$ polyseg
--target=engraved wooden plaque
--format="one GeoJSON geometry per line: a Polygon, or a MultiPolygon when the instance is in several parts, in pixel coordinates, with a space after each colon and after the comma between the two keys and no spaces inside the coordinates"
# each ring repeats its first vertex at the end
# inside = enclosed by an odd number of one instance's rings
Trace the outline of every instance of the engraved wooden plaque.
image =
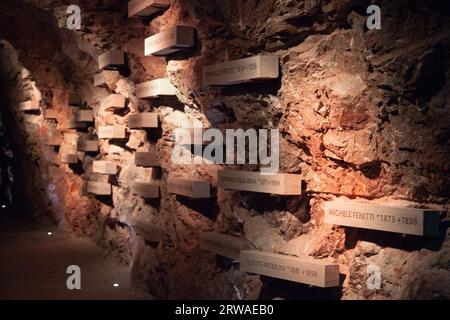
{"type": "Polygon", "coordinates": [[[109,161],[93,161],[93,172],[96,173],[104,174],[109,175],[115,175],[117,172],[117,164],[113,162],[109,161]]]}
{"type": "Polygon", "coordinates": [[[122,109],[126,107],[125,106],[126,101],[125,97],[119,94],[111,94],[103,100],[101,104],[103,109],[106,110],[122,109]]]}
{"type": "Polygon", "coordinates": [[[164,237],[165,233],[164,229],[161,228],[156,226],[153,226],[147,223],[139,222],[134,222],[133,225],[133,229],[135,230],[136,234],[143,237],[146,241],[158,243],[162,241],[164,237]]]}
{"type": "Polygon", "coordinates": [[[79,140],[77,143],[77,150],[87,152],[95,152],[99,151],[99,144],[98,140],[79,140]]]}
{"type": "Polygon", "coordinates": [[[24,101],[19,103],[19,110],[24,111],[31,111],[40,110],[39,104],[37,101],[33,100],[28,100],[30,101],[24,101]]]}
{"type": "Polygon", "coordinates": [[[250,249],[249,243],[244,239],[215,232],[206,232],[201,234],[201,246],[203,250],[210,251],[222,256],[238,261],[240,260],[241,251],[250,249]]]}
{"type": "Polygon", "coordinates": [[[124,52],[120,50],[110,50],[100,55],[98,59],[99,65],[99,70],[105,70],[114,69],[120,66],[124,65],[125,61],[124,52]]]}
{"type": "Polygon", "coordinates": [[[292,174],[278,174],[264,175],[260,172],[235,171],[229,170],[218,171],[218,186],[225,189],[257,192],[281,195],[301,195],[301,187],[302,181],[300,175],[292,174]]]}
{"type": "Polygon", "coordinates": [[[150,167],[156,167],[160,166],[160,164],[159,160],[155,154],[151,152],[136,152],[135,155],[135,165],[137,166],[150,167]]]}
{"type": "Polygon", "coordinates": [[[93,122],[94,120],[94,115],[93,110],[82,110],[80,109],[75,111],[75,121],[78,122],[93,122]]]}
{"type": "Polygon", "coordinates": [[[134,181],[131,185],[131,191],[132,193],[144,198],[158,198],[160,197],[159,186],[157,183],[150,182],[134,181]]]}
{"type": "Polygon", "coordinates": [[[167,178],[167,188],[168,192],[184,196],[186,197],[198,199],[203,198],[210,198],[210,183],[205,181],[193,179],[179,178],[167,178]]]}
{"type": "Polygon", "coordinates": [[[329,263],[308,257],[300,258],[259,251],[252,250],[241,252],[240,265],[240,271],[258,274],[267,276],[325,288],[330,287],[335,287],[339,286],[339,265],[335,264],[329,263]]]}
{"type": "Polygon", "coordinates": [[[112,191],[112,187],[111,184],[107,183],[100,182],[94,181],[88,181],[86,185],[86,189],[88,193],[90,193],[98,195],[111,195],[112,191]]]}
{"type": "Polygon", "coordinates": [[[337,201],[330,201],[325,203],[324,207],[325,211],[324,222],[326,223],[368,229],[423,236],[439,234],[439,228],[440,212],[436,210],[430,210],[410,208],[395,207],[371,204],[337,201]]]}
{"type": "Polygon", "coordinates": [[[104,71],[101,72],[94,75],[94,86],[101,86],[106,84],[106,80],[105,73],[104,71]]]}
{"type": "Polygon", "coordinates": [[[130,129],[149,128],[157,128],[158,126],[158,117],[157,113],[145,112],[143,113],[138,113],[130,115],[128,119],[128,126],[130,129]]]}
{"type": "Polygon", "coordinates": [[[203,70],[203,86],[224,85],[231,85],[248,82],[259,80],[264,80],[277,79],[279,76],[279,64],[277,56],[267,55],[259,55],[251,57],[204,67],[203,70]]]}
{"type": "Polygon", "coordinates": [[[194,46],[195,28],[187,26],[176,26],[152,36],[145,39],[145,56],[154,55],[168,55],[175,52],[193,47],[194,46]]]}
{"type": "Polygon", "coordinates": [[[98,131],[98,137],[101,139],[125,139],[126,137],[126,130],[125,126],[121,125],[115,125],[111,126],[99,126],[98,131]]]}
{"type": "Polygon", "coordinates": [[[137,17],[146,17],[150,16],[159,11],[169,8],[170,4],[170,0],[133,0],[128,2],[128,18],[137,17]]]}
{"type": "Polygon", "coordinates": [[[177,90],[172,84],[168,78],[164,78],[149,81],[136,85],[136,94],[137,98],[141,99],[146,98],[154,98],[162,96],[176,96],[177,90]]]}
{"type": "Polygon", "coordinates": [[[57,114],[55,110],[51,109],[45,109],[44,112],[44,118],[47,119],[52,119],[56,120],[57,118],[57,114]]]}
{"type": "Polygon", "coordinates": [[[77,164],[79,159],[78,156],[78,154],[72,154],[65,153],[61,154],[60,160],[62,163],[73,164],[77,164]]]}

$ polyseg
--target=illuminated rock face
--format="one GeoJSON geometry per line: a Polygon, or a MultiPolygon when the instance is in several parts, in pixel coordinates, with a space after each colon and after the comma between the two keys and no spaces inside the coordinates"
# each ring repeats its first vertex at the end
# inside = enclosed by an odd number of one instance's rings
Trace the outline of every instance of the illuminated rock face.
{"type": "MultiPolygon", "coordinates": [[[[109,0],[99,9],[93,1],[84,5],[83,30],[68,32],[65,28],[67,15],[63,1],[29,1],[12,5],[0,4],[0,36],[11,43],[0,47],[0,71],[2,79],[15,79],[10,90],[10,104],[28,148],[20,160],[26,193],[36,212],[50,212],[61,227],[90,237],[121,262],[132,266],[134,284],[159,298],[234,298],[237,290],[247,298],[272,298],[284,292],[287,298],[311,298],[311,289],[236,271],[232,273],[229,261],[201,249],[200,234],[206,231],[215,231],[247,240],[253,249],[294,256],[309,256],[339,265],[345,279],[340,288],[322,292],[317,298],[336,299],[382,299],[450,297],[447,266],[450,259],[448,235],[442,233],[439,238],[418,238],[382,231],[333,226],[324,223],[324,202],[335,200],[371,202],[399,207],[412,206],[440,210],[449,209],[449,149],[450,125],[448,71],[448,7],[444,4],[427,4],[415,13],[404,9],[404,1],[384,1],[381,8],[393,18],[382,20],[382,30],[365,30],[365,10],[360,1],[329,1],[326,5],[316,1],[278,1],[276,6],[272,0],[218,1],[177,0],[146,25],[138,19],[125,20],[127,4],[109,0]],[[282,196],[216,189],[213,198],[199,203],[168,193],[165,183],[169,175],[202,180],[217,188],[217,173],[224,165],[174,165],[171,160],[172,143],[170,135],[175,128],[191,128],[196,120],[205,128],[277,128],[281,131],[280,172],[301,175],[302,195],[282,196]],[[127,131],[123,140],[99,139],[99,153],[80,153],[79,169],[60,163],[56,151],[45,146],[44,139],[49,131],[64,132],[64,145],[77,150],[78,129],[66,129],[71,113],[67,100],[68,90],[76,90],[83,102],[93,110],[96,128],[119,125],[127,131]],[[202,87],[202,67],[253,56],[257,54],[277,55],[280,63],[280,77],[275,80],[229,86],[221,90],[202,87]],[[144,56],[144,37],[163,31],[167,25],[187,25],[195,27],[199,45],[170,59],[144,56]],[[93,161],[115,162],[119,168],[108,202],[83,193],[84,180],[108,183],[110,176],[93,172],[93,161]],[[136,98],[136,84],[166,77],[177,90],[177,97],[136,98]],[[98,56],[111,49],[124,50],[129,70],[104,71],[105,78],[93,78],[99,71],[98,56]],[[138,241],[131,228],[137,221],[164,229],[163,240],[157,246],[138,241]],[[159,128],[128,127],[130,115],[144,112],[157,113],[159,128]],[[145,199],[129,190],[137,179],[144,184],[159,183],[160,196],[145,199]],[[55,114],[47,121],[39,113],[19,111],[18,104],[33,98],[39,99],[41,109],[50,108],[55,114]],[[101,101],[112,94],[120,95],[126,99],[124,110],[101,110],[101,101]],[[136,167],[135,152],[149,152],[157,156],[159,168],[136,167]],[[381,272],[381,289],[369,289],[368,266],[378,266],[381,272]],[[29,18],[11,21],[20,14],[29,18]],[[4,16],[5,11],[17,14],[4,16]]],[[[80,129],[89,141],[98,141],[95,130],[80,129]]],[[[252,171],[256,166],[245,165],[229,169],[252,171]]]]}

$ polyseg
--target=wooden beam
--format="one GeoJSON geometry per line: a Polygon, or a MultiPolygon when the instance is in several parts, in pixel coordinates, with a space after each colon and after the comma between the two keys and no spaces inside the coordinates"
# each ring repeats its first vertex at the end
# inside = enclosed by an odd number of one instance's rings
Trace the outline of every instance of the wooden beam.
{"type": "Polygon", "coordinates": [[[339,286],[339,265],[322,261],[308,257],[301,258],[266,252],[251,250],[241,252],[240,267],[240,271],[258,274],[267,276],[320,287],[325,288],[339,286]]]}
{"type": "Polygon", "coordinates": [[[301,187],[302,181],[300,175],[292,174],[274,174],[266,175],[259,172],[236,171],[230,170],[222,170],[218,172],[218,184],[220,188],[235,190],[257,192],[282,195],[301,195],[301,187]]]}
{"type": "Polygon", "coordinates": [[[258,55],[256,56],[203,67],[203,86],[212,86],[216,85],[221,86],[231,85],[254,81],[278,79],[279,75],[279,61],[277,56],[269,55],[258,55]]]}
{"type": "Polygon", "coordinates": [[[155,98],[163,96],[176,96],[177,90],[172,84],[168,78],[164,78],[149,81],[136,85],[136,95],[138,99],[151,98],[155,98]]]}
{"type": "Polygon", "coordinates": [[[367,229],[423,236],[432,235],[439,235],[440,210],[431,210],[411,208],[388,206],[376,204],[351,202],[347,201],[331,201],[324,203],[325,211],[324,222],[326,223],[346,226],[367,229]]]}
{"type": "Polygon", "coordinates": [[[128,2],[128,18],[139,17],[147,17],[152,15],[159,11],[165,10],[170,7],[170,0],[133,0],[128,2]]]}
{"type": "Polygon", "coordinates": [[[208,182],[196,179],[178,178],[167,178],[167,186],[168,192],[196,199],[205,198],[211,198],[210,187],[210,183],[208,182]]]}
{"type": "Polygon", "coordinates": [[[181,50],[185,50],[194,47],[195,27],[185,26],[176,26],[168,29],[145,39],[145,56],[156,55],[165,56],[181,50]]]}

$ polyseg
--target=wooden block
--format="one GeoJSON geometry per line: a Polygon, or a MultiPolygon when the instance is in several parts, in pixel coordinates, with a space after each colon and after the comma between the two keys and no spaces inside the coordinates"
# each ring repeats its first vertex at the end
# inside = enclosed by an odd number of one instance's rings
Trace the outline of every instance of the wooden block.
{"type": "Polygon", "coordinates": [[[98,137],[101,139],[125,139],[126,137],[126,127],[122,125],[114,125],[112,126],[99,126],[98,131],[98,137]]]}
{"type": "Polygon", "coordinates": [[[160,166],[160,164],[159,160],[154,153],[148,152],[136,152],[135,155],[135,165],[137,166],[150,167],[155,167],[160,166]]]}
{"type": "Polygon", "coordinates": [[[117,164],[113,162],[109,161],[93,161],[93,172],[96,173],[111,175],[115,175],[117,172],[117,164]]]}
{"type": "Polygon", "coordinates": [[[139,113],[133,114],[128,117],[128,126],[130,129],[149,128],[157,128],[158,126],[158,114],[156,113],[145,112],[143,113],[139,113]]]}
{"type": "Polygon", "coordinates": [[[125,61],[124,52],[120,50],[110,50],[100,55],[98,60],[99,62],[99,70],[103,70],[114,69],[120,66],[124,65],[125,61]]]}
{"type": "Polygon", "coordinates": [[[203,67],[203,86],[224,85],[231,85],[248,82],[259,80],[264,80],[277,79],[279,76],[279,64],[277,56],[267,55],[258,55],[252,57],[236,60],[214,65],[203,67]]]}
{"type": "Polygon", "coordinates": [[[88,181],[86,185],[86,189],[88,193],[90,193],[98,195],[111,195],[112,191],[112,187],[111,184],[107,183],[92,181],[88,181]]]}
{"type": "Polygon", "coordinates": [[[61,136],[57,135],[52,135],[54,136],[49,136],[45,138],[44,143],[45,145],[52,146],[60,146],[63,140],[61,136]]]}
{"type": "Polygon", "coordinates": [[[325,214],[324,219],[325,223],[361,228],[422,236],[439,234],[439,228],[440,212],[436,210],[431,210],[386,206],[380,205],[338,201],[330,201],[325,203],[325,214]]]}
{"type": "Polygon", "coordinates": [[[68,95],[69,105],[70,106],[78,106],[82,104],[82,102],[80,96],[75,92],[69,91],[68,95]]]}
{"type": "Polygon", "coordinates": [[[195,179],[177,178],[167,178],[167,186],[168,192],[188,197],[197,199],[202,198],[210,198],[210,183],[205,181],[195,179]]]}
{"type": "Polygon", "coordinates": [[[228,170],[218,171],[218,183],[219,187],[226,189],[246,191],[266,193],[282,195],[301,195],[301,187],[302,181],[300,175],[290,174],[278,174],[264,175],[259,172],[236,171],[228,170]]]}
{"type": "Polygon", "coordinates": [[[61,163],[73,164],[77,164],[79,159],[77,154],[62,153],[60,159],[61,163]]]}
{"type": "Polygon", "coordinates": [[[51,109],[45,109],[44,112],[44,118],[47,119],[57,119],[57,114],[55,110],[51,109]]]}
{"type": "Polygon", "coordinates": [[[206,232],[201,234],[201,246],[203,250],[211,251],[219,255],[238,261],[240,260],[241,251],[250,249],[249,243],[244,239],[215,232],[206,232]]]}
{"type": "Polygon", "coordinates": [[[159,186],[157,183],[150,182],[134,181],[131,185],[131,191],[132,193],[144,198],[158,198],[160,197],[159,186]]]}
{"type": "Polygon", "coordinates": [[[258,274],[267,276],[325,288],[330,287],[335,287],[339,286],[339,265],[335,264],[329,263],[308,257],[300,258],[277,254],[252,250],[241,252],[240,265],[240,271],[258,274]]]}
{"type": "Polygon", "coordinates": [[[142,236],[146,241],[158,243],[162,241],[164,237],[165,233],[165,230],[159,227],[150,225],[151,224],[140,222],[134,222],[132,225],[137,235],[142,236]]]}
{"type": "Polygon", "coordinates": [[[87,128],[87,124],[86,123],[78,122],[74,120],[68,120],[66,123],[65,129],[82,129],[87,128]]]}
{"type": "Polygon", "coordinates": [[[168,55],[175,52],[186,49],[194,47],[195,28],[187,26],[176,26],[152,36],[145,39],[145,56],[156,55],[168,55]]]}
{"type": "Polygon", "coordinates": [[[104,70],[94,75],[94,86],[104,86],[108,84],[108,83],[112,83],[118,81],[121,77],[118,71],[108,70],[104,70]]]}
{"type": "Polygon", "coordinates": [[[94,120],[94,115],[93,110],[84,110],[78,109],[80,110],[76,110],[75,115],[75,122],[93,122],[94,120]]]}
{"type": "Polygon", "coordinates": [[[105,71],[103,71],[94,75],[94,86],[101,86],[106,84],[106,80],[105,71]]]}
{"type": "Polygon", "coordinates": [[[117,109],[121,109],[125,108],[125,105],[126,101],[125,97],[119,94],[111,94],[102,101],[101,106],[102,104],[102,109],[106,110],[117,109]]]}
{"type": "Polygon", "coordinates": [[[77,148],[79,151],[90,152],[95,152],[99,151],[99,144],[98,140],[79,140],[77,143],[77,148]]]}
{"type": "Polygon", "coordinates": [[[28,101],[24,101],[19,103],[19,110],[24,111],[35,111],[40,110],[39,102],[34,100],[30,100],[28,101]]]}
{"type": "Polygon", "coordinates": [[[141,99],[146,98],[153,98],[163,96],[176,96],[177,90],[171,83],[169,79],[164,78],[149,81],[136,85],[136,94],[137,98],[141,99]]]}
{"type": "Polygon", "coordinates": [[[133,0],[128,2],[128,18],[137,17],[146,17],[150,16],[159,11],[169,8],[170,4],[170,0],[133,0]]]}

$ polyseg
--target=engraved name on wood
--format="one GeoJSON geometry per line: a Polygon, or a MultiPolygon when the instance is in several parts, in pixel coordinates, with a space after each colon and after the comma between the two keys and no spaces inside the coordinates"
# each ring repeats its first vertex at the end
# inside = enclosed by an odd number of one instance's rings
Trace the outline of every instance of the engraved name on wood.
{"type": "Polygon", "coordinates": [[[193,47],[194,46],[195,28],[188,26],[176,26],[152,36],[145,39],[145,56],[154,55],[168,55],[175,52],[193,47]]]}
{"type": "Polygon", "coordinates": [[[78,140],[77,145],[77,150],[87,152],[97,152],[99,149],[99,144],[98,140],[78,140]]]}
{"type": "Polygon", "coordinates": [[[126,137],[126,130],[125,126],[121,125],[115,125],[111,126],[99,126],[98,129],[98,137],[101,139],[125,139],[126,137]]]}
{"type": "Polygon", "coordinates": [[[251,57],[204,67],[203,70],[203,86],[224,85],[230,85],[260,80],[264,80],[277,79],[279,76],[279,65],[277,56],[267,55],[259,55],[251,57]]]}
{"type": "Polygon", "coordinates": [[[195,199],[210,198],[210,183],[205,181],[195,179],[179,178],[167,178],[167,189],[169,193],[172,193],[195,199]]]}
{"type": "Polygon", "coordinates": [[[99,70],[103,70],[114,69],[120,66],[124,65],[125,61],[124,52],[120,50],[110,50],[100,55],[98,59],[99,66],[99,70]]]}
{"type": "Polygon", "coordinates": [[[131,192],[134,194],[139,196],[143,198],[159,198],[160,196],[160,189],[159,184],[153,182],[134,181],[131,185],[131,192]]]}
{"type": "Polygon", "coordinates": [[[128,18],[137,17],[146,17],[150,16],[159,11],[167,9],[170,5],[170,0],[133,0],[128,2],[128,18]]]}
{"type": "Polygon", "coordinates": [[[240,271],[258,274],[315,286],[326,288],[339,286],[339,265],[325,262],[308,257],[300,258],[266,252],[250,250],[241,252],[240,264],[240,271]]]}
{"type": "Polygon", "coordinates": [[[126,101],[125,97],[119,94],[112,94],[105,98],[104,98],[102,102],[101,101],[101,106],[103,110],[110,110],[121,109],[125,108],[125,105],[126,101]]]}
{"type": "Polygon", "coordinates": [[[135,165],[137,166],[150,167],[155,167],[160,166],[160,163],[158,158],[154,153],[150,152],[136,152],[135,155],[135,165]]]}
{"type": "Polygon", "coordinates": [[[168,78],[164,78],[149,81],[136,85],[136,94],[137,98],[141,99],[146,98],[155,98],[163,96],[176,96],[177,90],[172,84],[168,78]]]}
{"type": "Polygon", "coordinates": [[[250,249],[249,243],[244,239],[215,232],[206,232],[201,234],[201,245],[202,249],[213,252],[217,254],[234,260],[239,261],[240,257],[241,251],[250,249]]]}
{"type": "Polygon", "coordinates": [[[24,111],[35,111],[40,110],[39,102],[34,100],[30,100],[28,101],[24,101],[19,103],[19,110],[24,111]]]}
{"type": "Polygon", "coordinates": [[[131,114],[128,119],[128,126],[130,129],[147,128],[157,128],[158,126],[158,117],[157,113],[146,112],[142,113],[131,114]]]}
{"type": "Polygon", "coordinates": [[[225,189],[257,192],[281,195],[301,195],[301,185],[302,181],[300,175],[292,174],[274,174],[266,175],[259,172],[236,171],[229,170],[218,171],[218,186],[225,189]]]}
{"type": "Polygon", "coordinates": [[[75,110],[74,114],[74,118],[75,122],[93,122],[94,120],[94,115],[93,110],[77,109],[79,110],[75,110]]]}
{"type": "Polygon", "coordinates": [[[78,156],[78,154],[74,153],[64,153],[60,155],[60,160],[62,163],[71,164],[77,164],[79,159],[78,156]]]}
{"type": "Polygon", "coordinates": [[[44,117],[45,119],[49,119],[49,120],[51,119],[56,120],[57,118],[57,114],[55,110],[53,109],[45,109],[44,112],[44,117]]]}
{"type": "Polygon", "coordinates": [[[330,201],[325,203],[324,207],[325,211],[324,222],[326,223],[354,227],[368,229],[423,236],[439,234],[439,228],[440,212],[436,210],[429,210],[410,208],[395,207],[379,205],[339,201],[330,201]]]}
{"type": "Polygon", "coordinates": [[[96,173],[104,174],[109,175],[115,175],[117,172],[117,164],[113,162],[109,161],[93,161],[93,172],[96,173]]]}
{"type": "Polygon", "coordinates": [[[88,181],[86,185],[86,189],[88,193],[90,193],[98,195],[111,195],[112,191],[112,187],[111,184],[102,182],[92,181],[88,181]]]}
{"type": "Polygon", "coordinates": [[[150,223],[138,222],[134,222],[132,225],[137,235],[142,236],[146,241],[153,242],[157,243],[162,241],[164,237],[165,232],[162,228],[155,226],[148,224],[150,223]]]}

